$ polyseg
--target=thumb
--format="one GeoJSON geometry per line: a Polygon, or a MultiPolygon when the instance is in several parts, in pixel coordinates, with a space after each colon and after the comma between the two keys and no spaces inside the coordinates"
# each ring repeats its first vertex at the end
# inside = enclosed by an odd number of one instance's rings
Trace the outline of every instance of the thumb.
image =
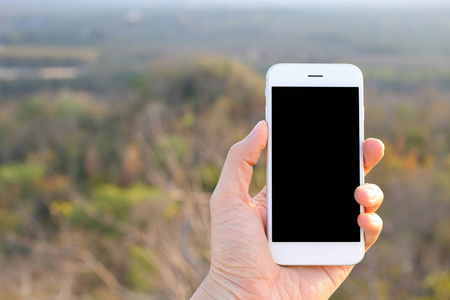
{"type": "Polygon", "coordinates": [[[253,167],[257,162],[260,156],[262,150],[266,147],[268,135],[267,123],[263,121],[258,122],[249,135],[242,140],[231,147],[226,158],[215,192],[219,193],[219,195],[238,196],[248,195],[249,188],[253,171],[253,167]]]}

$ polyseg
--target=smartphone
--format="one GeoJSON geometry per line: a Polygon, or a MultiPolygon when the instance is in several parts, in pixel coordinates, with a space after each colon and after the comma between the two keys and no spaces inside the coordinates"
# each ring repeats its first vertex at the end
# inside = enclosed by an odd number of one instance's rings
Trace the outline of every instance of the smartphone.
{"type": "Polygon", "coordinates": [[[267,230],[270,249],[275,262],[280,265],[352,265],[361,261],[364,255],[364,233],[357,223],[357,217],[365,209],[357,203],[354,197],[355,188],[364,183],[364,171],[362,147],[364,135],[363,75],[359,68],[350,64],[287,64],[275,64],[268,70],[266,78],[266,119],[269,130],[267,151],[267,230]]]}

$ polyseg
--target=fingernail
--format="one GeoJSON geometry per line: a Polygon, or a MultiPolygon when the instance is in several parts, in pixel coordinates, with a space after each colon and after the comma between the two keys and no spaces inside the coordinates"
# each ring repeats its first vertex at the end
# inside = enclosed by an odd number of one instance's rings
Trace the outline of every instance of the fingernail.
{"type": "Polygon", "coordinates": [[[258,131],[259,126],[261,122],[262,122],[264,121],[259,121],[252,130],[249,135],[251,137],[255,135],[258,131]]]}
{"type": "Polygon", "coordinates": [[[369,187],[366,187],[365,189],[367,193],[367,195],[369,199],[370,200],[372,201],[376,199],[376,191],[369,187]]]}
{"type": "Polygon", "coordinates": [[[370,220],[370,223],[374,225],[377,225],[379,222],[379,218],[376,217],[372,215],[368,215],[370,220]]]}

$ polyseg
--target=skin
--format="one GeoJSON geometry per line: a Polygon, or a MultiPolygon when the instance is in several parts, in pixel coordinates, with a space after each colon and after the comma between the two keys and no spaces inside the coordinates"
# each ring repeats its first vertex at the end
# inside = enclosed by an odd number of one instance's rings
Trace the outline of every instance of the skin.
{"type": "MultiPolygon", "coordinates": [[[[253,169],[267,143],[268,130],[266,121],[260,121],[248,136],[231,147],[226,159],[219,181],[210,201],[211,221],[211,265],[209,273],[191,299],[328,299],[347,277],[354,266],[280,266],[274,263],[269,249],[266,231],[266,190],[265,186],[253,199],[248,193],[253,169]]],[[[375,243],[382,229],[382,219],[375,213],[383,200],[383,194],[380,188],[373,184],[364,184],[355,190],[355,200],[365,208],[365,213],[361,213],[358,218],[358,224],[364,230],[366,251],[375,243]]],[[[365,175],[382,159],[384,152],[384,144],[376,139],[366,139],[363,144],[365,175]]],[[[332,168],[334,158],[330,156],[330,168],[332,168]]],[[[325,193],[322,197],[328,197],[325,193]]]]}

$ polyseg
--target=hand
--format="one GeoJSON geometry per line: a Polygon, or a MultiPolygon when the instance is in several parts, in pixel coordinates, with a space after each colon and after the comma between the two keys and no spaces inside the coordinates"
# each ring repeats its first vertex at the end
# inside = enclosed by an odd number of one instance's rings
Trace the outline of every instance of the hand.
{"type": "MultiPolygon", "coordinates": [[[[266,187],[252,199],[248,193],[253,170],[252,166],[257,163],[262,150],[267,146],[268,130],[266,121],[260,121],[246,138],[231,147],[225,162],[218,184],[211,198],[210,206],[211,214],[211,265],[209,273],[194,295],[192,299],[293,299],[328,299],[348,276],[354,266],[291,266],[285,267],[275,264],[268,246],[268,242],[265,230],[266,226],[266,187]]],[[[365,208],[365,212],[359,215],[358,224],[364,230],[366,252],[378,237],[382,228],[382,220],[375,212],[383,200],[383,193],[376,185],[366,184],[357,188],[355,192],[356,201],[365,208]]],[[[384,152],[384,146],[381,141],[374,139],[367,139],[363,145],[365,174],[380,161],[384,152]]],[[[334,158],[330,157],[330,166],[334,158]]]]}

